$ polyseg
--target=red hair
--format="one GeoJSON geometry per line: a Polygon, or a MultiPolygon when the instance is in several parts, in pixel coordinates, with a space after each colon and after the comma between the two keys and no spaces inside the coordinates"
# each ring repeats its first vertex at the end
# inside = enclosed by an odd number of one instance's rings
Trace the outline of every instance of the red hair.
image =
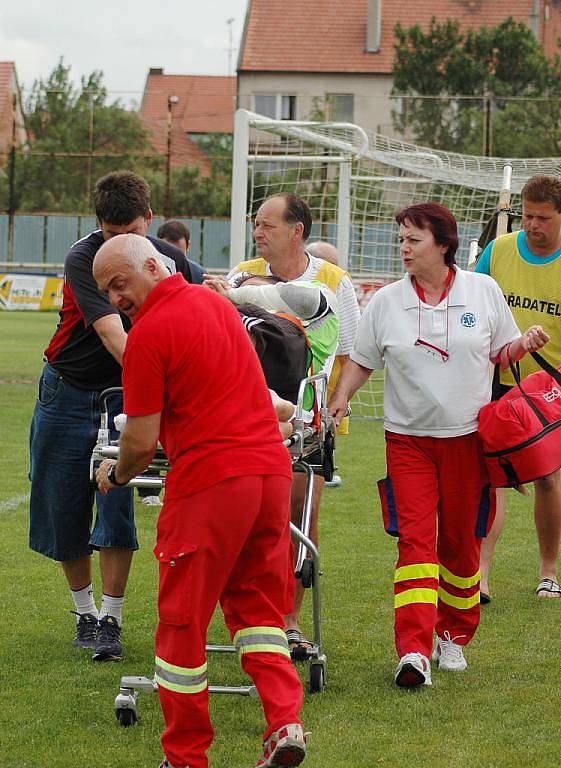
{"type": "Polygon", "coordinates": [[[407,221],[419,229],[429,229],[432,233],[436,243],[448,247],[444,257],[445,264],[450,267],[456,263],[455,255],[459,245],[456,220],[448,208],[438,203],[424,203],[407,207],[398,212],[395,217],[396,222],[401,225],[407,221]]]}

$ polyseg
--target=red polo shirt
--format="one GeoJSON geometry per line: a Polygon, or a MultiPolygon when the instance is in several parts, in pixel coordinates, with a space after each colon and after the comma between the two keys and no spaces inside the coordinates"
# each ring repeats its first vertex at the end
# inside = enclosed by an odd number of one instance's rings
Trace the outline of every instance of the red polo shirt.
{"type": "Polygon", "coordinates": [[[166,479],[166,497],[170,499],[190,495],[230,477],[260,474],[292,475],[290,458],[281,440],[277,419],[259,362],[235,307],[227,300],[207,288],[186,283],[180,274],[164,280],[151,292],[136,316],[127,340],[123,363],[124,411],[130,416],[142,416],[162,412],[160,440],[172,467],[166,479]]]}

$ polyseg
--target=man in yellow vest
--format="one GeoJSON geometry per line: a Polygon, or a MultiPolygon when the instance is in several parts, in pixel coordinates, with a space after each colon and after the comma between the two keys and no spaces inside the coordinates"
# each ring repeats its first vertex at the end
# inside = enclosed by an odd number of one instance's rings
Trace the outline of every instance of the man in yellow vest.
{"type": "MultiPolygon", "coordinates": [[[[311,212],[306,202],[294,194],[287,192],[281,192],[265,200],[258,211],[255,219],[254,234],[258,258],[238,264],[228,275],[228,280],[233,280],[238,273],[245,272],[261,275],[274,275],[284,280],[314,280],[324,283],[336,294],[339,307],[339,341],[330,381],[330,392],[334,387],[340,372],[348,360],[353,346],[360,315],[357,299],[350,276],[339,267],[306,252],[306,242],[310,234],[312,223],[311,212]]],[[[293,612],[286,617],[287,638],[294,656],[305,656],[305,650],[311,645],[300,631],[299,617],[303,596],[301,581],[297,581],[293,612]]],[[[296,474],[294,478],[292,490],[292,510],[293,520],[299,521],[304,496],[305,476],[296,474]]],[[[320,499],[324,484],[323,477],[315,478],[310,535],[315,544],[318,540],[317,523],[320,499]]]]}
{"type": "MultiPolygon", "coordinates": [[[[555,368],[561,366],[561,178],[540,174],[529,179],[522,190],[522,230],[501,236],[492,241],[482,253],[475,270],[489,275],[497,281],[503,292],[519,328],[526,328],[530,324],[540,324],[552,339],[541,352],[555,368]]],[[[558,583],[557,566],[561,537],[561,471],[534,482],[535,494],[534,514],[540,553],[540,581],[535,591],[540,598],[561,598],[561,589],[558,583]]],[[[505,511],[505,494],[502,490],[497,495],[497,516],[490,532],[481,549],[481,602],[490,602],[488,575],[495,544],[501,532],[505,511]]],[[[493,386],[493,399],[497,398],[515,384],[511,374],[509,370],[500,374],[500,382],[496,379],[493,386]]],[[[522,379],[540,368],[528,355],[520,364],[522,379]]]]}

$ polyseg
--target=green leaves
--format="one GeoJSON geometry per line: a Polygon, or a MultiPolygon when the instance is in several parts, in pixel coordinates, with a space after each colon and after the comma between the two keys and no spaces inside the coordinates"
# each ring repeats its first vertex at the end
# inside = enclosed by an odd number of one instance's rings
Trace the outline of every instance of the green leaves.
{"type": "MultiPolygon", "coordinates": [[[[91,192],[96,179],[109,172],[126,168],[145,176],[151,184],[153,209],[161,214],[164,209],[166,156],[155,154],[150,138],[137,113],[117,100],[110,101],[103,80],[103,73],[97,70],[82,78],[78,87],[71,78],[71,68],[61,59],[47,78],[35,81],[24,105],[30,145],[17,154],[13,207],[19,211],[88,212],[92,210],[91,192]]],[[[209,134],[196,140],[210,161],[204,171],[194,164],[171,169],[171,216],[229,216],[232,157],[232,136],[225,134],[209,134]]],[[[7,174],[0,174],[0,205],[7,209],[9,196],[7,174]]]]}
{"type": "Polygon", "coordinates": [[[561,103],[561,64],[559,55],[548,61],[530,29],[524,24],[509,18],[497,26],[462,31],[458,22],[450,20],[440,23],[433,17],[428,31],[424,33],[418,25],[406,30],[398,24],[395,30],[394,95],[403,97],[393,114],[394,126],[402,133],[434,148],[482,155],[484,130],[491,129],[493,140],[492,153],[499,156],[544,156],[557,154],[561,139],[558,116],[561,103]],[[484,113],[487,105],[491,126],[484,126],[484,113]]]}

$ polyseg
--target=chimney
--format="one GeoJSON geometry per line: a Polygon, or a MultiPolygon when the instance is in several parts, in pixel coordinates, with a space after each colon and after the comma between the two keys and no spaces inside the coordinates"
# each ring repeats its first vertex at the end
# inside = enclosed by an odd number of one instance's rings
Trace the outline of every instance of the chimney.
{"type": "Polygon", "coordinates": [[[150,67],[149,70],[149,75],[152,76],[156,76],[163,75],[165,70],[161,67],[150,67]]]}
{"type": "Polygon", "coordinates": [[[536,40],[540,41],[540,0],[533,0],[532,4],[532,8],[528,20],[528,26],[535,36],[536,40]]]}
{"type": "Polygon", "coordinates": [[[367,25],[366,48],[366,52],[377,52],[380,50],[381,38],[382,16],[382,0],[368,0],[367,15],[367,25]]]}

